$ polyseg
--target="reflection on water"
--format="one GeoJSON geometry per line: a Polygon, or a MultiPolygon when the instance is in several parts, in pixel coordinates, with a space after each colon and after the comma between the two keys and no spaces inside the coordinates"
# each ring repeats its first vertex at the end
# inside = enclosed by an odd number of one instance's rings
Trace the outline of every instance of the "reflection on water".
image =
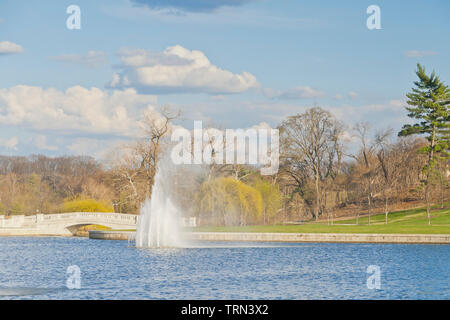
{"type": "Polygon", "coordinates": [[[101,241],[82,238],[48,238],[7,237],[0,239],[0,299],[450,299],[450,245],[346,244],[314,244],[207,242],[191,243],[189,248],[139,249],[129,246],[127,241],[101,241]],[[369,265],[378,265],[381,271],[381,290],[368,290],[366,283],[369,276],[366,272],[369,265]],[[79,266],[81,273],[81,289],[66,289],[66,282],[69,276],[68,266],[79,266]]]}

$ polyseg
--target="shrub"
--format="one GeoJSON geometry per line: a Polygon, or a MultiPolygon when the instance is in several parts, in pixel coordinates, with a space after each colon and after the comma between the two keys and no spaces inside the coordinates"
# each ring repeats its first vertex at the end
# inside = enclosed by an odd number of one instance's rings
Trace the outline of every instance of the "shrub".
{"type": "Polygon", "coordinates": [[[92,199],[77,199],[73,200],[65,200],[62,206],[62,212],[114,212],[112,205],[105,201],[101,200],[100,201],[92,199]]]}
{"type": "Polygon", "coordinates": [[[25,211],[24,206],[21,202],[17,201],[14,201],[9,211],[9,214],[12,215],[21,215],[25,214],[25,211]]]}

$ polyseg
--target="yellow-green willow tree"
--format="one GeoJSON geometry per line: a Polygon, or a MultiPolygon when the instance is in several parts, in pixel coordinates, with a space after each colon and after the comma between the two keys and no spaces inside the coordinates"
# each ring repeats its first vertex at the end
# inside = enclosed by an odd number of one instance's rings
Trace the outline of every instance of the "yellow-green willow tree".
{"type": "Polygon", "coordinates": [[[266,224],[272,222],[278,212],[281,208],[283,203],[283,196],[278,185],[271,184],[271,183],[265,180],[260,178],[254,182],[254,188],[260,192],[262,199],[262,212],[263,224],[266,224]]]}
{"type": "Polygon", "coordinates": [[[207,224],[238,225],[244,225],[257,223],[261,221],[263,204],[261,193],[256,189],[242,182],[230,177],[221,177],[211,181],[207,181],[202,184],[196,198],[197,208],[197,212],[201,218],[207,220],[207,224]]]}

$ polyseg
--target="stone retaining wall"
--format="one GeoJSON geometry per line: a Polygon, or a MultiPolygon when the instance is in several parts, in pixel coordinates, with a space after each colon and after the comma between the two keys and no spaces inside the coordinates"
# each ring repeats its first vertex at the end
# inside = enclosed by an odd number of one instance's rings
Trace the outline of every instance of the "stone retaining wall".
{"type": "Polygon", "coordinates": [[[367,243],[423,243],[446,244],[450,244],[450,234],[362,234],[328,233],[245,233],[211,232],[196,232],[192,234],[192,238],[196,240],[211,241],[256,241],[279,242],[322,242],[367,243]]]}
{"type": "MultiPolygon", "coordinates": [[[[188,238],[197,241],[246,241],[269,242],[314,242],[343,243],[395,243],[438,244],[450,244],[450,234],[381,234],[352,234],[320,233],[244,233],[222,232],[194,232],[189,234],[188,238]]],[[[93,239],[122,240],[127,240],[135,236],[135,232],[105,231],[89,231],[89,237],[93,239]]]]}
{"type": "Polygon", "coordinates": [[[90,239],[109,240],[125,240],[134,239],[135,237],[135,232],[129,231],[108,231],[90,230],[89,233],[89,237],[90,239]]]}

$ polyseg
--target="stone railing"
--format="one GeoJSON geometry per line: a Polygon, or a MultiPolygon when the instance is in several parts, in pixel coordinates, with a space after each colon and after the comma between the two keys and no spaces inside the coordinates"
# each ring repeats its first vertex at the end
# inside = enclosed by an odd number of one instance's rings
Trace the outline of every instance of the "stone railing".
{"type": "Polygon", "coordinates": [[[47,214],[39,214],[27,216],[23,215],[16,215],[7,217],[3,215],[0,215],[0,227],[9,228],[19,228],[36,226],[41,224],[56,223],[70,221],[78,221],[81,223],[88,221],[100,224],[109,222],[113,223],[131,225],[137,225],[138,215],[115,213],[93,212],[73,212],[71,213],[47,214]]]}

